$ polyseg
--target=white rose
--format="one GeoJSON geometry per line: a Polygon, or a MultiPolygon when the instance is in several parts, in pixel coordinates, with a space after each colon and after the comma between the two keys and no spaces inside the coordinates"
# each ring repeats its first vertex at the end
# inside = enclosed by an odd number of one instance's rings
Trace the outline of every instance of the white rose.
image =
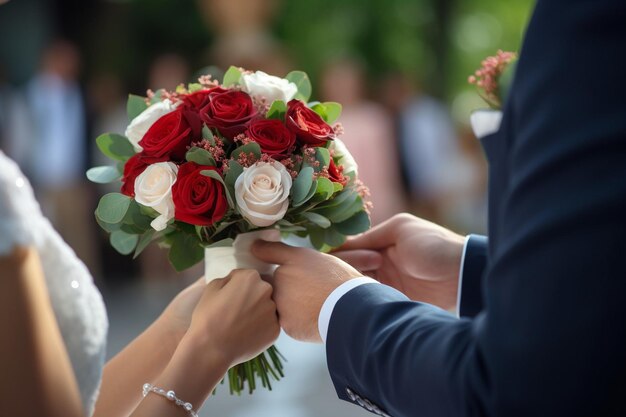
{"type": "Polygon", "coordinates": [[[169,99],[165,100],[151,105],[149,107],[133,119],[125,131],[125,135],[129,140],[133,146],[136,152],[140,152],[144,149],[138,143],[149,129],[158,119],[174,110],[177,104],[173,104],[169,99]]]}
{"type": "Polygon", "coordinates": [[[177,180],[178,167],[173,162],[160,162],[148,166],[135,180],[135,200],[140,204],[152,208],[160,214],[158,217],[151,222],[151,226],[157,231],[163,230],[167,225],[168,221],[174,217],[175,208],[172,196],[172,187],[177,180]]]}
{"type": "Polygon", "coordinates": [[[235,183],[235,196],[240,213],[252,224],[259,227],[268,227],[284,217],[289,205],[288,198],[292,184],[292,178],[284,166],[278,162],[261,162],[244,169],[243,173],[238,177],[235,183]]]}
{"type": "Polygon", "coordinates": [[[242,90],[253,96],[265,98],[269,104],[276,100],[280,100],[287,102],[294,98],[297,93],[297,86],[293,83],[285,79],[266,74],[265,72],[259,71],[252,74],[242,74],[242,90]]]}
{"type": "Polygon", "coordinates": [[[343,173],[346,174],[353,172],[358,176],[358,165],[356,161],[343,142],[339,139],[334,139],[331,143],[330,148],[335,150],[335,155],[339,158],[338,163],[344,167],[343,173]]]}

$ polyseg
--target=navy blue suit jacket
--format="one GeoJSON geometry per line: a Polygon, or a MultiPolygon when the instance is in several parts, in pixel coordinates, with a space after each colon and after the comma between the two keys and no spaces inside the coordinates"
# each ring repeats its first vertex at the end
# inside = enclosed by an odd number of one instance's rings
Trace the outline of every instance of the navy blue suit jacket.
{"type": "Polygon", "coordinates": [[[466,260],[463,293],[474,294],[470,314],[476,317],[458,319],[431,305],[409,301],[404,295],[384,285],[368,284],[353,289],[339,300],[332,314],[327,339],[328,366],[339,397],[397,417],[408,416],[568,416],[626,415],[626,138],[626,0],[539,0],[524,42],[518,68],[499,132],[481,139],[490,167],[488,248],[478,240],[471,243],[472,255],[466,260]],[[476,294],[485,302],[476,302],[476,294]]]}

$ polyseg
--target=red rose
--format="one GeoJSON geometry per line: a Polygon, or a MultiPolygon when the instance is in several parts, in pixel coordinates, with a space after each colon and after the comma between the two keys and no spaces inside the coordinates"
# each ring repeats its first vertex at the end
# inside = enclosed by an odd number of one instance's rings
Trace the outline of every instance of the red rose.
{"type": "Polygon", "coordinates": [[[343,175],[343,166],[337,166],[331,157],[328,169],[329,179],[333,182],[339,183],[344,186],[347,184],[348,178],[343,175]]]}
{"type": "Polygon", "coordinates": [[[139,143],[142,148],[145,155],[149,157],[168,157],[175,161],[182,161],[191,142],[201,138],[202,123],[198,116],[193,112],[179,108],[159,118],[149,129],[139,143]]]}
{"type": "Polygon", "coordinates": [[[191,162],[187,162],[179,167],[177,180],[172,189],[172,194],[175,207],[175,219],[191,224],[202,226],[208,226],[215,223],[223,218],[228,208],[228,203],[225,194],[224,186],[218,181],[210,177],[202,175],[200,171],[209,170],[216,171],[216,167],[204,166],[191,162]]]}
{"type": "Polygon", "coordinates": [[[215,87],[210,89],[204,90],[200,90],[193,93],[188,94],[183,97],[181,106],[186,109],[193,111],[199,114],[207,113],[207,108],[210,103],[210,95],[227,91],[220,87],[215,87]]]}
{"type": "Polygon", "coordinates": [[[167,157],[155,158],[146,157],[142,152],[133,156],[125,163],[122,181],[121,193],[130,197],[135,197],[135,180],[146,168],[148,166],[155,163],[167,161],[167,157]]]}
{"type": "Polygon", "coordinates": [[[250,96],[245,92],[234,90],[220,90],[209,93],[210,103],[201,111],[201,116],[203,120],[209,128],[215,128],[226,138],[231,139],[244,132],[252,119],[258,115],[257,111],[250,96]]]}
{"type": "Polygon", "coordinates": [[[286,117],[287,127],[296,134],[297,138],[301,144],[305,144],[311,146],[324,146],[328,140],[334,139],[334,131],[319,115],[305,105],[302,101],[294,99],[289,102],[286,117]]]}
{"type": "Polygon", "coordinates": [[[287,158],[295,144],[295,134],[286,128],[282,121],[273,119],[269,120],[261,119],[252,121],[249,126],[246,134],[250,139],[259,144],[262,152],[267,154],[277,160],[287,158]]]}

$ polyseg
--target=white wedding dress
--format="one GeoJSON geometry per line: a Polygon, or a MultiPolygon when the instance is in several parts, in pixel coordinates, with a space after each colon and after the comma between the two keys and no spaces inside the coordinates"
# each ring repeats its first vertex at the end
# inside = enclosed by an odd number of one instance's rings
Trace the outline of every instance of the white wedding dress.
{"type": "MultiPolygon", "coordinates": [[[[105,346],[108,327],[108,321],[102,297],[94,284],[90,273],[42,214],[29,183],[16,164],[0,151],[0,256],[10,254],[15,245],[29,246],[33,245],[37,248],[41,261],[52,306],[74,370],[86,415],[92,415],[100,384],[105,356],[105,346]]],[[[0,279],[13,279],[1,270],[0,279]]]]}

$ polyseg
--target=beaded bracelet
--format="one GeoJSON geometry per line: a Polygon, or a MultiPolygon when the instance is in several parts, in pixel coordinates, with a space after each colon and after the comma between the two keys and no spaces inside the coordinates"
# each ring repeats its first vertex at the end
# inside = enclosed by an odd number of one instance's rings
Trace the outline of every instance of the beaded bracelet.
{"type": "Polygon", "coordinates": [[[145,397],[151,392],[161,396],[175,403],[176,405],[181,407],[188,412],[191,417],[198,417],[197,412],[193,410],[193,407],[191,403],[180,400],[172,390],[166,391],[153,385],[149,383],[145,383],[143,386],[143,397],[145,397]]]}

